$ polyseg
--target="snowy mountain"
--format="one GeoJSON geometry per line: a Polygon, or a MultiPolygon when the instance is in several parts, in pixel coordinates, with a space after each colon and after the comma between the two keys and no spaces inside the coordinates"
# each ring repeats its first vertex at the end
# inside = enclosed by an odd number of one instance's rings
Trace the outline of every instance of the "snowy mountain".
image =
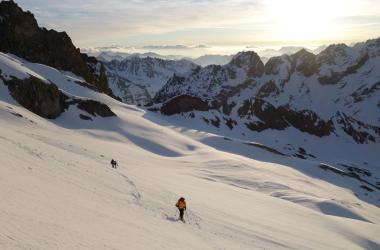
{"type": "Polygon", "coordinates": [[[195,64],[185,60],[173,61],[175,60],[165,60],[157,58],[147,57],[142,58],[140,57],[133,57],[122,60],[123,61],[114,60],[105,64],[108,81],[114,93],[122,98],[125,103],[144,105],[151,102],[152,98],[156,93],[173,75],[183,76],[199,67],[195,64]]]}
{"type": "Polygon", "coordinates": [[[228,63],[232,59],[233,55],[218,55],[208,54],[197,57],[187,57],[179,55],[164,55],[153,52],[135,53],[131,53],[123,52],[128,48],[118,47],[101,47],[99,48],[87,48],[81,49],[82,52],[95,57],[100,61],[105,62],[110,62],[114,60],[120,61],[136,57],[143,58],[151,57],[152,58],[156,58],[164,60],[174,60],[176,61],[187,60],[192,62],[203,67],[214,64],[217,65],[223,65],[228,63]]]}
{"type": "Polygon", "coordinates": [[[118,49],[123,49],[121,48],[114,48],[111,50],[95,49],[95,51],[90,49],[82,49],[83,52],[89,55],[94,56],[99,60],[103,62],[110,62],[114,60],[120,61],[131,58],[136,57],[145,58],[149,57],[162,59],[165,60],[183,60],[184,58],[183,56],[177,55],[163,55],[152,52],[138,53],[130,53],[118,51],[118,49]]]}
{"type": "Polygon", "coordinates": [[[196,64],[201,66],[204,67],[208,66],[209,65],[224,65],[230,62],[233,56],[234,55],[204,55],[197,58],[187,58],[185,59],[190,60],[196,64]]]}
{"type": "Polygon", "coordinates": [[[73,52],[71,43],[42,51],[38,47],[49,43],[51,34],[60,38],[68,36],[41,29],[27,39],[22,35],[19,41],[12,29],[25,33],[24,14],[13,1],[1,1],[0,8],[1,29],[0,48],[5,49],[0,54],[0,194],[0,249],[187,249],[376,249],[380,248],[379,115],[379,78],[380,38],[350,47],[343,45],[333,45],[317,55],[304,51],[271,59],[265,66],[255,52],[240,52],[227,65],[200,67],[185,61],[180,64],[152,58],[137,58],[120,62],[113,61],[104,66],[93,58],[73,52]],[[155,96],[151,110],[160,109],[162,114],[123,103],[101,87],[104,69],[115,74],[115,78],[125,77],[146,84],[145,89],[158,90],[157,81],[169,77],[165,85],[155,96]],[[178,211],[174,205],[181,195],[187,200],[186,224],[178,220],[178,211]],[[118,169],[110,168],[111,159],[118,161],[118,169]],[[9,22],[16,9],[18,22],[9,22]],[[86,63],[76,67],[74,58],[86,63]]]}
{"type": "Polygon", "coordinates": [[[262,61],[266,64],[270,58],[285,55],[291,55],[296,53],[300,51],[301,50],[305,50],[312,53],[317,54],[318,54],[322,51],[328,47],[325,45],[321,45],[314,49],[310,49],[305,47],[299,46],[285,46],[278,49],[269,49],[259,50],[258,53],[262,61]]]}
{"type": "MultiPolygon", "coordinates": [[[[315,157],[307,160],[291,157],[265,145],[222,136],[187,128],[196,126],[191,119],[184,127],[180,117],[166,117],[125,104],[75,81],[82,81],[81,77],[43,65],[26,61],[10,54],[0,53],[0,142],[0,156],[1,196],[4,200],[0,205],[0,245],[5,249],[122,249],[126,248],[141,249],[177,249],[179,244],[184,249],[322,249],[375,249],[379,247],[380,217],[378,187],[372,182],[380,175],[379,168],[371,168],[379,162],[378,151],[365,144],[334,144],[342,147],[324,150],[323,145],[332,141],[313,141],[313,145],[322,149],[315,157]],[[68,105],[56,119],[47,119],[19,99],[17,94],[25,89],[32,90],[38,88],[52,88],[70,98],[63,101],[68,105]],[[177,221],[176,200],[185,195],[188,206],[184,224],[177,221]],[[347,164],[366,161],[368,170],[348,166],[333,164],[340,157],[347,164]],[[103,107],[98,111],[90,105],[80,105],[90,99],[103,107]],[[108,165],[112,157],[118,161],[119,169],[113,169],[108,165]],[[115,115],[101,117],[99,113],[106,109],[115,115]],[[21,80],[23,88],[18,88],[21,80]],[[324,154],[328,150],[331,155],[324,154]]],[[[51,100],[52,95],[40,93],[40,105],[51,100]]],[[[235,60],[235,67],[243,70],[240,60],[235,60]]]]}
{"type": "Polygon", "coordinates": [[[177,112],[194,110],[185,100],[189,100],[188,96],[194,97],[191,104],[206,102],[208,107],[206,111],[199,113],[196,118],[201,123],[206,123],[217,128],[224,127],[247,134],[271,130],[286,131],[290,128],[319,137],[329,136],[342,138],[346,138],[355,143],[373,143],[377,145],[380,141],[380,103],[379,98],[380,70],[380,39],[375,39],[350,47],[343,44],[333,45],[328,47],[318,55],[302,50],[292,55],[286,55],[272,58],[264,65],[257,54],[253,52],[243,52],[236,55],[230,63],[224,66],[208,66],[197,71],[186,77],[172,77],[168,82],[155,96],[154,102],[166,110],[179,105],[185,109],[177,112]]]}

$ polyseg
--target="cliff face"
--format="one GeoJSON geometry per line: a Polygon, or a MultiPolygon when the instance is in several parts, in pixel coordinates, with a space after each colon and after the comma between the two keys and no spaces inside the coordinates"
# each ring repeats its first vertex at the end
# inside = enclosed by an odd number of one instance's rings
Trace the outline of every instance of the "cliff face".
{"type": "Polygon", "coordinates": [[[14,1],[2,1],[0,4],[0,52],[11,53],[32,62],[44,64],[58,69],[72,72],[77,75],[82,77],[99,91],[107,94],[113,96],[111,89],[109,87],[102,64],[93,57],[88,57],[87,55],[81,54],[79,49],[74,46],[69,36],[64,32],[58,32],[54,30],[48,30],[44,28],[40,28],[33,14],[28,11],[23,11],[14,1]]]}

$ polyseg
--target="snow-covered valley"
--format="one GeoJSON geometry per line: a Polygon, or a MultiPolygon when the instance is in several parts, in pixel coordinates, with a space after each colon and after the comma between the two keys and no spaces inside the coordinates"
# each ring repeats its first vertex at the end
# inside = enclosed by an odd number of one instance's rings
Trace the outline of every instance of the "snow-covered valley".
{"type": "MultiPolygon", "coordinates": [[[[0,121],[1,125],[0,144],[1,173],[0,190],[3,201],[0,206],[0,248],[5,249],[172,249],[180,247],[187,249],[379,249],[380,220],[379,195],[377,190],[370,192],[359,187],[360,181],[318,168],[321,159],[307,160],[282,156],[259,148],[228,140],[221,136],[185,127],[179,117],[166,117],[121,103],[107,96],[77,84],[81,79],[73,75],[42,65],[29,63],[10,55],[1,54],[2,76],[16,75],[21,78],[27,77],[27,73],[54,83],[66,94],[78,98],[89,98],[107,104],[117,116],[105,118],[91,116],[92,121],[80,119],[79,114],[90,115],[73,105],[56,120],[46,120],[20,106],[10,95],[5,85],[0,80],[0,121]],[[174,205],[179,196],[184,196],[189,204],[185,224],[176,221],[178,214],[174,205]],[[118,161],[120,167],[115,170],[108,164],[112,157],[118,161]]],[[[375,151],[365,156],[370,158],[369,165],[380,161],[375,151]]],[[[356,145],[356,149],[366,150],[366,145],[356,145]]],[[[379,177],[375,167],[372,174],[379,177]]]]}
{"type": "Polygon", "coordinates": [[[234,249],[380,249],[380,126],[380,38],[349,46],[342,44],[328,46],[315,55],[303,49],[294,54],[268,58],[266,63],[253,51],[237,53],[228,64],[202,67],[185,60],[166,60],[148,57],[132,57],[106,63],[79,50],[66,33],[40,27],[33,14],[20,8],[14,1],[0,1],[0,198],[0,249],[234,249]],[[178,220],[179,212],[175,205],[179,197],[186,197],[185,224],[178,220]],[[110,165],[114,159],[119,163],[117,169],[110,165]]]}

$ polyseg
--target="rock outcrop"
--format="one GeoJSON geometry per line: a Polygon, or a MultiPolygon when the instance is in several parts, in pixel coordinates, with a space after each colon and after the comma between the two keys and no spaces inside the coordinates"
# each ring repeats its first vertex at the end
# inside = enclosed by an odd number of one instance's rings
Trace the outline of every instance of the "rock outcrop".
{"type": "Polygon", "coordinates": [[[309,110],[295,111],[282,106],[278,107],[275,107],[269,103],[264,101],[261,99],[253,99],[244,101],[242,106],[238,109],[238,113],[241,118],[245,117],[248,118],[253,116],[258,117],[261,121],[246,123],[247,127],[252,130],[259,131],[267,129],[273,129],[282,130],[290,126],[292,126],[304,132],[321,137],[331,134],[335,130],[332,121],[325,121],[318,117],[318,115],[309,110]]]}
{"type": "Polygon", "coordinates": [[[161,108],[161,113],[167,115],[171,115],[178,114],[186,112],[198,110],[199,111],[205,111],[209,110],[209,107],[208,103],[199,98],[186,95],[181,95],[183,96],[178,96],[164,103],[161,108]]]}
{"type": "Polygon", "coordinates": [[[77,106],[78,108],[85,111],[93,116],[97,116],[98,115],[102,117],[107,117],[116,116],[116,114],[106,105],[97,101],[91,100],[75,100],[74,103],[76,102],[78,103],[77,106]]]}
{"type": "Polygon", "coordinates": [[[65,101],[69,98],[60,91],[56,85],[52,84],[48,84],[39,79],[35,77],[31,76],[30,78],[24,79],[18,79],[13,77],[12,79],[7,81],[4,79],[2,79],[4,83],[8,86],[9,91],[12,97],[21,105],[30,111],[44,118],[53,119],[59,116],[69,106],[65,101]]]}
{"type": "Polygon", "coordinates": [[[64,32],[58,32],[54,30],[48,30],[44,28],[40,28],[33,14],[28,11],[24,12],[16,3],[12,1],[4,1],[0,2],[0,51],[13,54],[32,62],[44,64],[58,69],[72,72],[77,75],[82,77],[99,91],[115,97],[108,85],[103,66],[93,57],[89,57],[85,54],[81,54],[79,49],[74,46],[69,36],[64,32]]]}
{"type": "Polygon", "coordinates": [[[37,77],[31,76],[29,78],[21,79],[14,77],[10,77],[10,79],[5,79],[1,74],[1,69],[0,71],[0,79],[8,88],[10,95],[22,106],[32,112],[42,117],[50,119],[54,119],[60,116],[64,111],[68,109],[70,105],[75,105],[80,109],[85,111],[93,116],[100,115],[98,116],[105,117],[116,116],[108,106],[97,101],[91,100],[87,100],[76,98],[70,98],[65,94],[53,83],[47,83],[37,77]]]}

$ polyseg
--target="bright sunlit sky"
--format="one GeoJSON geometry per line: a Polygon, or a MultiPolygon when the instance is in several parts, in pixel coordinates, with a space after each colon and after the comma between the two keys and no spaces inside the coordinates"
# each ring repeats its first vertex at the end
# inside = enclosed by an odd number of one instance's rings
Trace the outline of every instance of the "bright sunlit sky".
{"type": "Polygon", "coordinates": [[[83,48],[88,47],[117,45],[134,48],[146,47],[157,50],[166,45],[163,49],[180,50],[219,48],[219,53],[229,53],[228,48],[237,47],[247,47],[278,45],[295,45],[324,44],[338,42],[350,43],[380,36],[380,0],[15,0],[21,7],[32,11],[38,19],[40,26],[67,31],[76,45],[83,48]],[[184,45],[175,47],[172,45],[184,45]]]}

